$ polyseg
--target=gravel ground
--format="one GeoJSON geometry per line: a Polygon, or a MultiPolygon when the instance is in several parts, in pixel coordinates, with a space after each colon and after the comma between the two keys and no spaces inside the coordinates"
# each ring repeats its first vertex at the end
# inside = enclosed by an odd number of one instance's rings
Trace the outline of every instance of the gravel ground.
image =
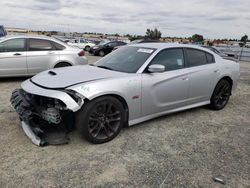
{"type": "MultiPolygon", "coordinates": [[[[211,111],[205,107],[199,108],[162,117],[131,127],[123,129],[116,139],[108,143],[100,145],[94,145],[87,142],[75,131],[70,134],[70,141],[69,145],[41,147],[34,146],[23,132],[17,115],[9,105],[9,99],[12,90],[18,87],[25,78],[1,79],[0,84],[0,124],[1,128],[0,135],[0,187],[250,187],[250,79],[250,63],[241,63],[241,78],[237,90],[224,110],[218,111],[211,111]],[[226,185],[215,183],[211,178],[216,175],[223,175],[226,180],[226,185]]],[[[95,61],[96,57],[89,57],[91,62],[95,61]]]]}

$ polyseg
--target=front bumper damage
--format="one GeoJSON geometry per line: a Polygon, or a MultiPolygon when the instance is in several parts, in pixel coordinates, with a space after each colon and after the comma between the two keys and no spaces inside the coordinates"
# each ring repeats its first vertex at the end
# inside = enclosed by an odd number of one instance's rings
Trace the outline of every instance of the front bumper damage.
{"type": "Polygon", "coordinates": [[[75,118],[74,117],[74,112],[78,110],[82,105],[71,95],[61,91],[57,91],[41,88],[30,82],[26,82],[22,89],[17,89],[13,91],[12,95],[10,100],[12,105],[18,114],[22,123],[22,127],[25,133],[31,140],[35,145],[42,146],[50,145],[55,144],[66,144],[69,140],[67,136],[67,133],[73,130],[75,126],[74,125],[75,118]],[[31,93],[24,90],[26,88],[30,88],[32,87],[39,87],[40,93],[42,89],[44,93],[52,97],[38,95],[34,93],[39,91],[35,90],[31,93]]]}

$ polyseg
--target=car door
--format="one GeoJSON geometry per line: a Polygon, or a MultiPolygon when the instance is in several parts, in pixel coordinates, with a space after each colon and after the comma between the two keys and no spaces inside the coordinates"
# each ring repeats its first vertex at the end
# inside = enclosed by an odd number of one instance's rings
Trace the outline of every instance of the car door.
{"type": "Polygon", "coordinates": [[[161,73],[150,73],[146,72],[142,74],[142,115],[144,116],[149,115],[155,113],[162,112],[178,108],[186,105],[186,101],[188,96],[188,86],[189,88],[188,72],[185,68],[185,60],[183,50],[182,48],[174,48],[170,49],[166,49],[158,53],[149,65],[156,64],[160,64],[165,66],[166,71],[161,73]]]}
{"type": "Polygon", "coordinates": [[[53,68],[53,67],[57,61],[59,61],[60,55],[59,57],[59,52],[55,49],[51,41],[50,40],[34,38],[30,38],[28,41],[27,61],[28,71],[28,73],[33,74],[35,74],[48,69],[53,68]]]}
{"type": "Polygon", "coordinates": [[[26,39],[22,38],[16,38],[12,39],[6,40],[0,43],[0,76],[20,76],[25,75],[27,74],[26,51],[26,39]]]}
{"type": "Polygon", "coordinates": [[[188,66],[187,70],[189,71],[189,79],[190,85],[188,95],[188,104],[192,104],[209,101],[215,86],[219,77],[219,71],[218,66],[216,66],[215,60],[213,55],[205,51],[192,48],[186,48],[185,51],[187,62],[187,66],[188,66]]]}
{"type": "Polygon", "coordinates": [[[78,47],[82,49],[84,49],[86,45],[86,40],[85,39],[81,39],[80,38],[78,47]]]}
{"type": "Polygon", "coordinates": [[[107,44],[104,49],[105,54],[107,54],[113,51],[114,47],[116,46],[116,42],[111,42],[107,44]]]}

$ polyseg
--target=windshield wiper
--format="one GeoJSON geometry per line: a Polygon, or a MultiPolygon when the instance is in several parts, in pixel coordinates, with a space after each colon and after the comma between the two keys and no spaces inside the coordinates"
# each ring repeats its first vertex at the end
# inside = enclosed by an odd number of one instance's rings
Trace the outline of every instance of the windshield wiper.
{"type": "Polygon", "coordinates": [[[114,70],[112,68],[104,66],[97,66],[97,67],[106,69],[110,70],[114,70]]]}

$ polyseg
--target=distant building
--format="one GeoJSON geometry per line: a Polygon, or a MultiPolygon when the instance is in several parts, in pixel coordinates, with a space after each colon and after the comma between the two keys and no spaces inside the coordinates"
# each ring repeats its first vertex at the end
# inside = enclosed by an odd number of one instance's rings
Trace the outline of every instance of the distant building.
{"type": "Polygon", "coordinates": [[[30,31],[31,30],[19,28],[13,28],[7,27],[5,28],[8,34],[28,34],[30,31]]]}

